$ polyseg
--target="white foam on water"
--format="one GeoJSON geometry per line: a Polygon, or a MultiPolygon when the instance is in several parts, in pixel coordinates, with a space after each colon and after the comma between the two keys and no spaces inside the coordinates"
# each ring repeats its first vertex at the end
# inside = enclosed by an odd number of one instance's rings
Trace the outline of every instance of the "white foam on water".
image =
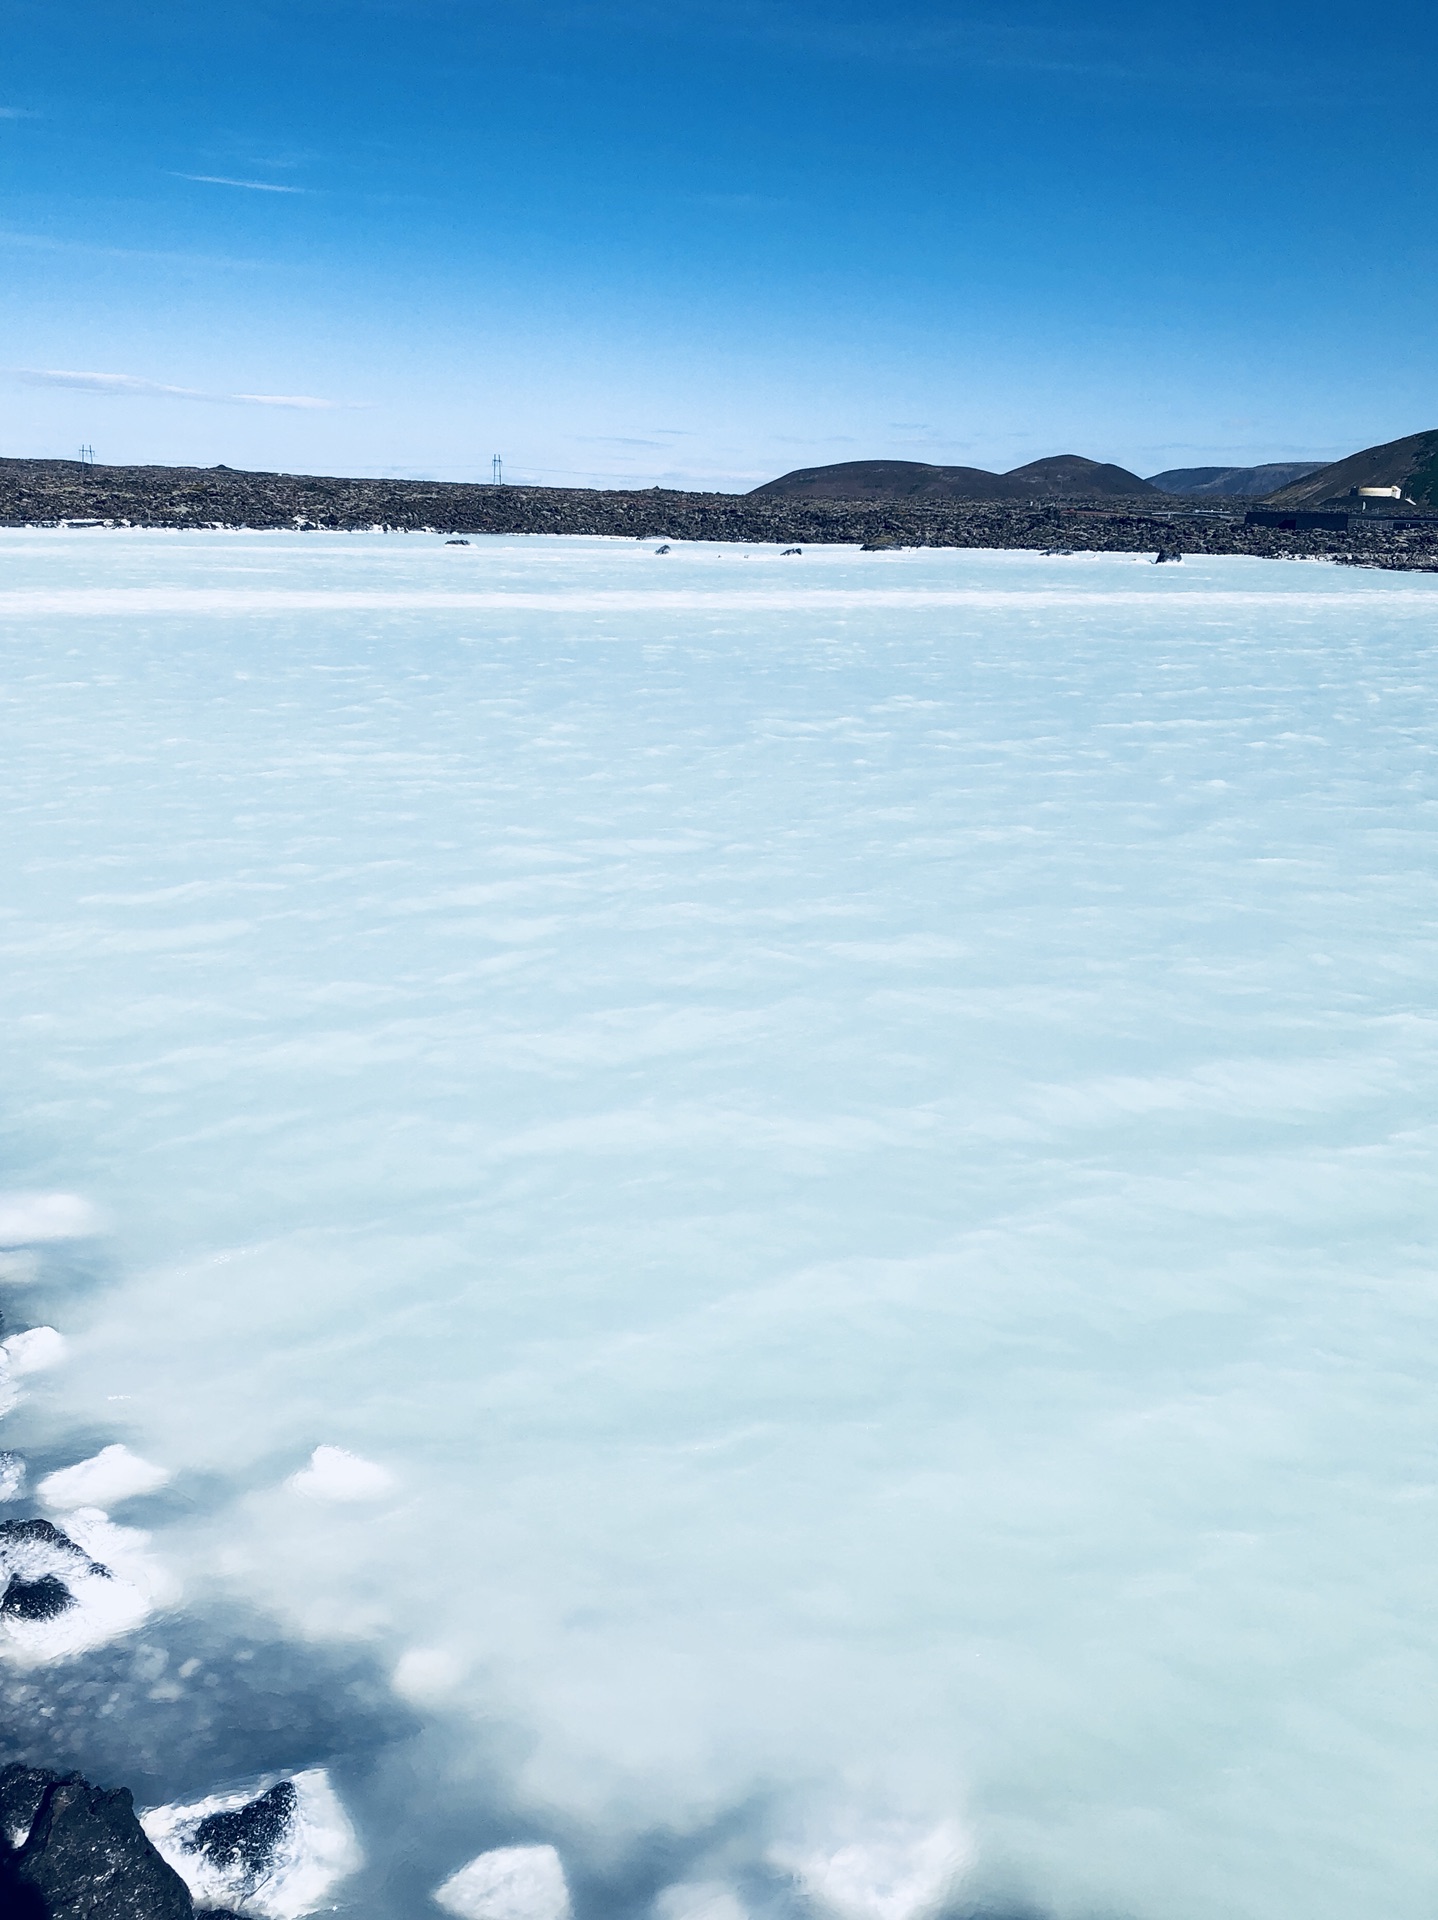
{"type": "Polygon", "coordinates": [[[285,1484],[294,1492],[310,1498],[341,1502],[366,1501],[384,1497],[396,1486],[395,1476],[385,1468],[335,1445],[321,1445],[315,1448],[306,1467],[290,1477],[285,1484]]]}
{"type": "Polygon", "coordinates": [[[465,1677],[465,1664],[447,1649],[417,1647],[406,1650],[395,1665],[392,1676],[393,1687],[400,1696],[418,1704],[435,1706],[449,1703],[456,1687],[465,1677]]]}
{"type": "Polygon", "coordinates": [[[148,1534],[114,1525],[99,1509],[82,1509],[66,1516],[63,1540],[0,1538],[0,1576],[32,1583],[47,1578],[58,1580],[68,1593],[70,1604],[49,1618],[27,1618],[14,1611],[0,1612],[0,1655],[22,1668],[46,1665],[106,1644],[136,1629],[158,1607],[178,1598],[178,1586],[169,1572],[150,1552],[148,1534]]]}
{"type": "Polygon", "coordinates": [[[661,1890],[654,1900],[653,1909],[656,1920],[748,1920],[748,1910],[731,1885],[721,1882],[683,1882],[673,1884],[661,1890]]]}
{"type": "Polygon", "coordinates": [[[265,1787],[218,1794],[188,1805],[169,1805],[142,1811],[139,1820],[148,1838],[202,1906],[223,1906],[254,1920],[296,1920],[332,1905],[333,1893],[363,1865],[363,1855],[351,1822],[323,1767],[290,1775],[295,1794],[294,1813],[268,1855],[255,1867],[242,1858],[217,1861],[195,1844],[197,1827],[211,1814],[234,1812],[252,1802],[265,1787]]]}
{"type": "Polygon", "coordinates": [[[569,1920],[570,1898],[560,1856],[551,1845],[503,1847],[480,1854],[444,1881],[433,1894],[440,1907],[464,1920],[569,1920]]]}
{"type": "Polygon", "coordinates": [[[773,1846],[769,1856],[774,1864],[792,1875],[808,1899],[839,1920],[925,1920],[945,1905],[972,1864],[975,1852],[972,1836],[951,1819],[927,1830],[905,1821],[892,1821],[866,1829],[864,1811],[855,1809],[828,1841],[773,1846]]]}
{"type": "Polygon", "coordinates": [[[63,1362],[69,1348],[63,1335],[51,1326],[37,1326],[0,1340],[0,1350],[12,1376],[23,1376],[47,1370],[63,1362]]]}
{"type": "Polygon", "coordinates": [[[28,1375],[44,1371],[60,1363],[65,1357],[68,1345],[56,1329],[42,1325],[0,1340],[0,1416],[12,1411],[24,1397],[19,1381],[28,1375]]]}
{"type": "Polygon", "coordinates": [[[25,1488],[27,1473],[26,1463],[20,1454],[0,1451],[0,1502],[11,1502],[21,1497],[25,1488]]]}
{"type": "Polygon", "coordinates": [[[1239,560],[805,552],[512,541],[0,533],[9,591],[0,801],[19,838],[0,935],[9,1182],[29,1195],[89,1194],[92,1214],[7,1202],[8,1279],[34,1281],[71,1354],[4,1430],[9,1448],[123,1415],[126,1444],[227,1495],[167,1522],[161,1554],[191,1593],[271,1610],[291,1631],[366,1646],[445,1749],[494,1766],[525,1835],[562,1838],[574,1879],[658,1833],[699,1836],[673,1873],[754,1906],[876,1920],[944,1898],[946,1830],[972,1842],[961,1900],[1015,1888],[1041,1912],[1186,1920],[1349,1920],[1382,1887],[1386,1920],[1428,1920],[1438,1869],[1429,1727],[1432,1459],[1438,740],[1432,696],[1438,580],[1239,560]],[[104,1216],[114,1240],[74,1250],[51,1232],[104,1216]]]}
{"type": "Polygon", "coordinates": [[[121,1443],[112,1443],[90,1458],[51,1473],[38,1483],[37,1495],[41,1503],[56,1511],[112,1506],[125,1500],[157,1490],[173,1478],[171,1470],[145,1460],[121,1443]]]}
{"type": "MultiPolygon", "coordinates": [[[[70,1192],[0,1194],[0,1247],[21,1248],[53,1242],[90,1237],[102,1231],[103,1221],[97,1209],[82,1197],[70,1192]]],[[[3,1278],[13,1280],[22,1277],[27,1269],[18,1264],[5,1270],[3,1278]]]]}

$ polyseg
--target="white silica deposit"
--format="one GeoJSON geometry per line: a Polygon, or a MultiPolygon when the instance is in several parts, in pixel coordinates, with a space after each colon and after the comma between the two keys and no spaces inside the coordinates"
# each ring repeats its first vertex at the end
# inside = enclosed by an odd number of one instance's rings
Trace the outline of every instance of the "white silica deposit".
{"type": "Polygon", "coordinates": [[[560,1856],[551,1845],[502,1847],[484,1852],[449,1877],[435,1892],[436,1903],[459,1920],[570,1920],[570,1899],[560,1856]]]}
{"type": "MultiPolygon", "coordinates": [[[[1163,1920],[1430,1920],[1433,1884],[1434,1277],[1438,579],[1269,562],[694,547],[582,540],[92,532],[0,533],[0,790],[12,848],[0,925],[6,1054],[0,1284],[9,1335],[48,1325],[66,1342],[0,1425],[17,1514],[25,1488],[134,1594],[148,1648],[161,1619],[260,1617],[323,1660],[365,1658],[408,1732],[375,1776],[436,1810],[399,1836],[334,1733],[335,1784],[372,1864],[325,1900],[407,1920],[504,1848],[549,1848],[578,1918],[915,1920],[973,1910],[1163,1920]]],[[[273,1758],[258,1735],[174,1805],[331,1759],[320,1740],[273,1758]]],[[[210,1672],[175,1655],[145,1712],[180,1714],[210,1672]]],[[[67,1615],[39,1616],[5,1625],[16,1659],[47,1659],[67,1615]]],[[[52,1537],[14,1534],[33,1585],[52,1537]]]]}
{"type": "Polygon", "coordinates": [[[43,1371],[61,1362],[68,1351],[64,1338],[54,1327],[36,1326],[0,1340],[0,1416],[10,1411],[24,1398],[23,1378],[27,1375],[43,1371]]]}
{"type": "Polygon", "coordinates": [[[307,1465],[285,1483],[293,1491],[309,1498],[347,1502],[382,1498],[396,1486],[396,1478],[389,1470],[339,1447],[322,1445],[315,1448],[307,1465]]]}
{"type": "Polygon", "coordinates": [[[36,1489],[40,1503],[55,1512],[93,1506],[108,1508],[142,1494],[157,1490],[172,1477],[170,1470],[144,1460],[122,1443],[113,1443],[92,1457],[45,1476],[36,1489]]]}

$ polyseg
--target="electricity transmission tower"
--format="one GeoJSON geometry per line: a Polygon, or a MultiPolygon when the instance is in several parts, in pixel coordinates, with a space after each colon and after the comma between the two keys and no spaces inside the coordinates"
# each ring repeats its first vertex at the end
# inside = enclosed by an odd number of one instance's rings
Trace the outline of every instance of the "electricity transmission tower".
{"type": "Polygon", "coordinates": [[[93,465],[95,457],[93,447],[87,444],[79,447],[79,458],[82,464],[93,465]]]}
{"type": "Polygon", "coordinates": [[[497,454],[492,459],[492,484],[503,485],[503,469],[501,456],[497,454]]]}

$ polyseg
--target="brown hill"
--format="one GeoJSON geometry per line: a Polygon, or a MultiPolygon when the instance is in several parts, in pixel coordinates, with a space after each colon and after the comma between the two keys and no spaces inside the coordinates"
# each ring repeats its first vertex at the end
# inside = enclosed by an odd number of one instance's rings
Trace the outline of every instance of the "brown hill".
{"type": "Polygon", "coordinates": [[[1349,498],[1359,487],[1400,485],[1406,498],[1428,505],[1438,505],[1438,428],[1363,450],[1276,491],[1270,497],[1271,504],[1284,507],[1308,507],[1349,498]]]}
{"type": "Polygon", "coordinates": [[[1046,457],[1002,475],[973,467],[949,467],[897,460],[854,461],[794,471],[752,490],[753,495],[795,499],[926,501],[955,500],[1021,500],[1098,496],[1131,498],[1159,491],[1126,469],[1072,455],[1046,457]]]}
{"type": "Polygon", "coordinates": [[[1076,455],[1046,457],[1010,471],[1002,477],[1009,482],[1019,482],[1028,497],[1099,496],[1132,498],[1159,491],[1137,475],[1113,463],[1101,463],[1076,455]]]}
{"type": "Polygon", "coordinates": [[[795,470],[752,490],[753,495],[798,499],[938,501],[946,499],[999,500],[1027,497],[1021,486],[1008,483],[1004,477],[978,468],[941,466],[898,460],[865,460],[795,470]]]}
{"type": "Polygon", "coordinates": [[[1327,463],[1309,461],[1268,463],[1255,466],[1202,467],[1168,470],[1148,477],[1150,484],[1167,493],[1184,496],[1263,497],[1317,472],[1327,463]]]}

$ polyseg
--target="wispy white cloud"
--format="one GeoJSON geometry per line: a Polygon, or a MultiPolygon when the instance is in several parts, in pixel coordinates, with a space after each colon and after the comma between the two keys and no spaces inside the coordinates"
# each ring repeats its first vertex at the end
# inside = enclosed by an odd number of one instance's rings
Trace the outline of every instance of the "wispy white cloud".
{"type": "Polygon", "coordinates": [[[38,369],[16,369],[19,378],[29,385],[51,386],[114,394],[163,395],[190,398],[212,398],[198,391],[127,375],[96,372],[38,369]]]}
{"type": "Polygon", "coordinates": [[[303,194],[311,190],[301,187],[222,176],[197,175],[183,172],[173,172],[172,177],[203,184],[214,184],[253,191],[290,195],[303,194]]]}
{"type": "Polygon", "coordinates": [[[190,267],[205,266],[229,269],[251,269],[267,266],[266,262],[241,258],[166,250],[124,247],[84,241],[61,240],[50,236],[0,229],[0,247],[10,247],[43,252],[74,254],[88,257],[146,261],[190,267]]]}
{"type": "Polygon", "coordinates": [[[189,388],[125,374],[90,371],[20,368],[12,371],[26,384],[92,392],[111,396],[179,398],[210,403],[258,405],[305,410],[341,410],[348,404],[312,396],[214,392],[189,388]]]}
{"type": "Polygon", "coordinates": [[[238,403],[311,410],[336,410],[344,408],[353,403],[337,402],[311,396],[295,395],[270,395],[238,393],[216,397],[238,403]]]}
{"type": "Polygon", "coordinates": [[[12,106],[0,106],[0,120],[14,120],[38,118],[37,114],[31,110],[12,106]]]}

